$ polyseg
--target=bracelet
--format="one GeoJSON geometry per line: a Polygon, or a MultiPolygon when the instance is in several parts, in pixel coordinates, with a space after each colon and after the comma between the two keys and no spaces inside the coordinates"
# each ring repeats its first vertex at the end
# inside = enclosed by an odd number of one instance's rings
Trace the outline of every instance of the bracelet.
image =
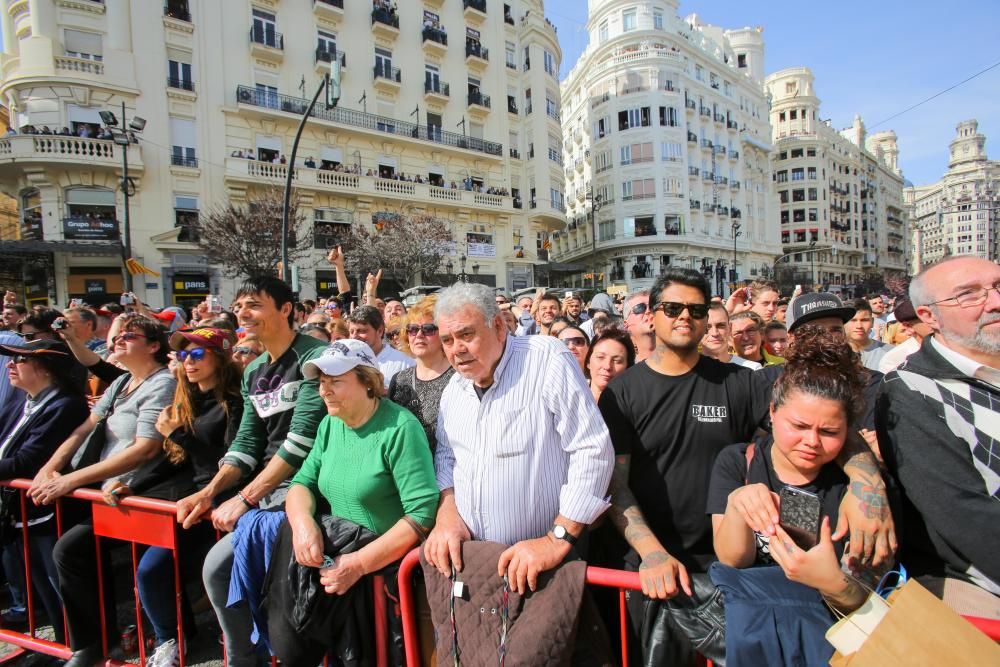
{"type": "Polygon", "coordinates": [[[242,492],[238,492],[237,495],[244,504],[248,509],[257,509],[257,503],[252,503],[242,492]]]}

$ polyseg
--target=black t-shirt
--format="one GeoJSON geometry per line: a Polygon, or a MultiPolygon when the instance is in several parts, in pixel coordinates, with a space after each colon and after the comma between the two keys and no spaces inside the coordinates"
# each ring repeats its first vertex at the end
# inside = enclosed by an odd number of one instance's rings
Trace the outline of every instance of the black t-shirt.
{"type": "Polygon", "coordinates": [[[610,432],[617,455],[631,455],[629,485],[652,531],[670,553],[697,571],[703,571],[714,558],[710,520],[705,514],[708,486],[715,458],[721,450],[733,442],[748,441],[767,414],[769,393],[763,385],[764,376],[733,364],[727,364],[702,356],[692,371],[680,376],[667,376],[654,371],[644,361],[612,380],[601,396],[599,405],[610,432]]]}
{"type": "MultiPolygon", "coordinates": [[[[847,490],[848,478],[834,461],[825,465],[812,483],[804,485],[788,485],[781,481],[774,469],[771,454],[774,439],[769,435],[757,439],[753,458],[748,469],[746,459],[747,443],[735,444],[725,448],[716,459],[710,482],[706,510],[708,516],[725,513],[730,493],[747,484],[764,484],[774,493],[780,493],[784,486],[793,486],[817,495],[821,499],[822,516],[830,517],[831,533],[835,532],[840,502],[847,490]]],[[[756,565],[766,565],[774,563],[769,554],[767,537],[755,532],[757,551],[756,565]]],[[[839,559],[841,554],[843,542],[834,544],[839,559]]]]}

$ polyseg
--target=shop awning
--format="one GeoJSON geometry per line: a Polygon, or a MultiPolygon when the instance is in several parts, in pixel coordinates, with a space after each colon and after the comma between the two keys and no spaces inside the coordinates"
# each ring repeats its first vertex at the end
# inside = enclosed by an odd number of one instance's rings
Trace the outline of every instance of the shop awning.
{"type": "Polygon", "coordinates": [[[70,241],[20,240],[14,241],[0,241],[0,252],[18,252],[51,253],[61,252],[66,253],[74,252],[79,253],[88,253],[102,255],[121,255],[121,244],[113,241],[94,241],[90,242],[78,241],[70,241]]]}

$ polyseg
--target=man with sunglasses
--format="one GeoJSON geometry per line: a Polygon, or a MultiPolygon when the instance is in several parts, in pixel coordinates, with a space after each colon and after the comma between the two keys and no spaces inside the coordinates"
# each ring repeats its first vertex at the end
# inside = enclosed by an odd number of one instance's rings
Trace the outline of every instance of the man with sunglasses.
{"type": "Polygon", "coordinates": [[[877,439],[888,470],[898,481],[904,496],[902,560],[909,572],[961,613],[1000,617],[1000,468],[997,443],[1000,439],[1000,265],[977,257],[951,257],[922,270],[912,281],[908,294],[922,323],[934,331],[902,365],[885,376],[876,410],[877,439]]]}
{"type": "Polygon", "coordinates": [[[656,339],[653,327],[653,314],[649,309],[649,290],[642,290],[629,294],[624,303],[624,321],[625,327],[629,334],[636,351],[636,364],[644,361],[652,354],[656,344],[656,339]]]}
{"type": "MultiPolygon", "coordinates": [[[[700,637],[677,635],[666,615],[683,624],[684,609],[666,601],[681,593],[689,596],[700,591],[688,604],[713,606],[717,593],[705,574],[714,557],[711,523],[706,511],[708,480],[717,454],[729,444],[749,441],[768,415],[769,390],[763,374],[701,355],[698,348],[707,330],[710,288],[701,272],[673,267],[659,276],[652,287],[649,300],[657,346],[648,359],[610,381],[599,402],[617,452],[609,517],[630,544],[631,551],[625,558],[625,568],[639,571],[644,595],[631,598],[632,617],[642,630],[643,664],[684,664],[694,659],[694,641],[709,640],[710,627],[700,637]],[[654,635],[665,639],[653,642],[654,635]]],[[[713,645],[698,648],[710,658],[721,658],[724,647],[713,645]]],[[[851,476],[850,461],[844,469],[851,476]]]]}

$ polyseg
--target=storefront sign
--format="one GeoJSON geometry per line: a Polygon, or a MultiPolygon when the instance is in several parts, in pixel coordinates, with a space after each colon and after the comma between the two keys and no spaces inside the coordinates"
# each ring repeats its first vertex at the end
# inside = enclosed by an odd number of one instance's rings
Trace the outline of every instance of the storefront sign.
{"type": "Polygon", "coordinates": [[[103,279],[86,279],[84,282],[84,286],[86,294],[103,293],[107,292],[107,281],[103,279]]]}
{"type": "Polygon", "coordinates": [[[188,275],[180,274],[173,277],[173,291],[175,295],[205,295],[209,293],[210,289],[210,283],[209,276],[205,275],[188,275]]]}
{"type": "Polygon", "coordinates": [[[111,219],[85,218],[68,218],[63,220],[63,234],[65,240],[108,240],[112,241],[119,240],[119,224],[117,220],[111,219]]]}

